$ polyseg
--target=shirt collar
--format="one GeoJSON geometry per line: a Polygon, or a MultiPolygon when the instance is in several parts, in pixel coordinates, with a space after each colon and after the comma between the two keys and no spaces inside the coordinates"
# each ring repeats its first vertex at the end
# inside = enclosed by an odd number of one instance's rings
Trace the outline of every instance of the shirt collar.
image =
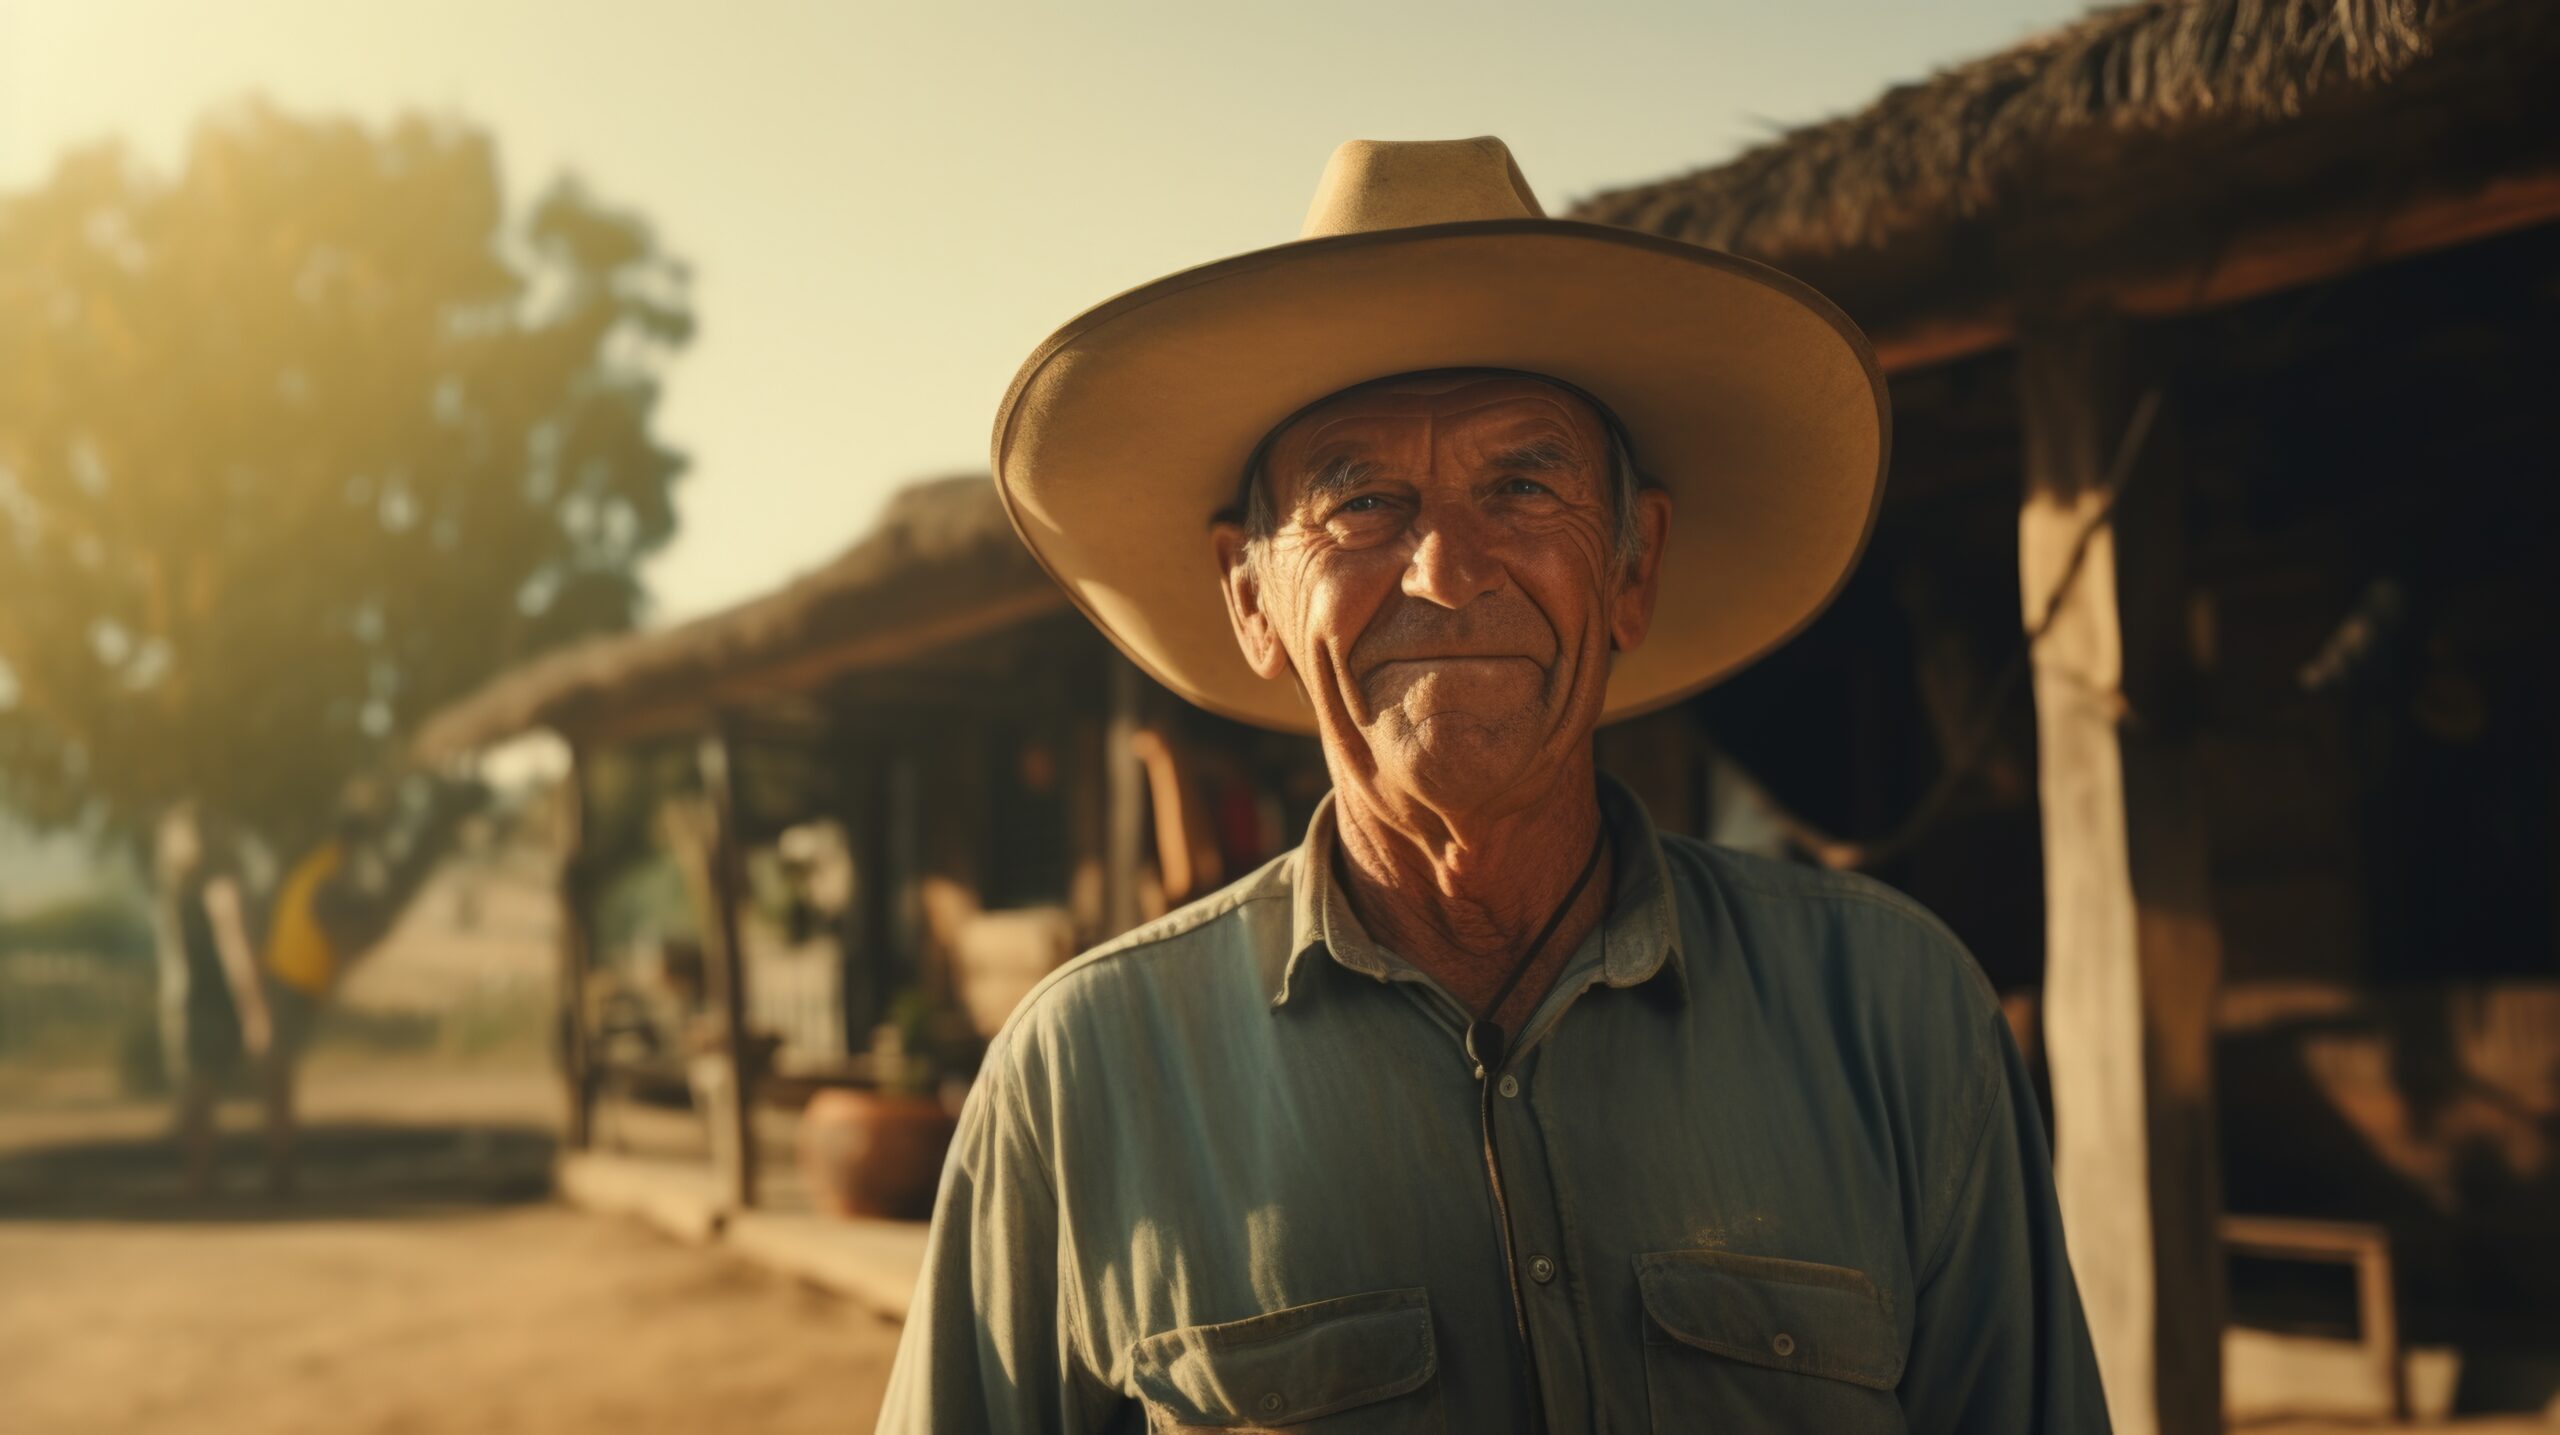
{"type": "MultiPolygon", "coordinates": [[[[1600,980],[1611,987],[1634,987],[1666,972],[1672,993],[1685,997],[1686,977],[1678,941],[1677,904],[1657,831],[1641,800],[1614,778],[1599,776],[1600,807],[1615,853],[1610,913],[1604,932],[1600,980]]],[[[1270,1004],[1276,1009],[1286,1005],[1310,953],[1324,950],[1339,967],[1379,982],[1422,979],[1420,969],[1370,938],[1339,883],[1334,860],[1338,842],[1334,795],[1328,793],[1320,802],[1291,864],[1291,925],[1288,949],[1271,982],[1270,1004]]]]}

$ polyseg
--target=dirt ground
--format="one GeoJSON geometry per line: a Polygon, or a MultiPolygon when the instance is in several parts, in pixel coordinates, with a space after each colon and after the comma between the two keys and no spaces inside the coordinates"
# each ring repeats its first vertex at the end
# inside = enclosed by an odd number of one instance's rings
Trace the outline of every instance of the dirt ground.
{"type": "Polygon", "coordinates": [[[649,1432],[856,1432],[870,1429],[898,1333],[894,1325],[720,1252],[678,1244],[643,1226],[569,1210],[543,1197],[552,1091],[536,1071],[392,1070],[314,1072],[304,1194],[290,1203],[258,1196],[249,1108],[232,1111],[227,1189],[200,1203],[183,1198],[152,1107],[70,1096],[0,1111],[0,1430],[65,1435],[153,1430],[222,1435],[438,1435],[442,1432],[645,1435],[649,1432]]]}
{"type": "MultiPolygon", "coordinates": [[[[310,1134],[304,1193],[288,1203],[259,1196],[252,1108],[230,1110],[225,1189],[207,1201],[184,1197],[158,1109],[75,1087],[0,1089],[0,1435],[106,1435],[149,1430],[201,1435],[639,1435],[739,1431],[852,1435],[871,1429],[898,1334],[895,1325],[717,1249],[685,1245],[640,1224],[570,1210],[547,1196],[557,1089],[540,1070],[320,1061],[307,1081],[310,1134]]],[[[2253,1435],[2519,1434],[2555,1428],[2531,1417],[2421,1426],[2279,1421],[2239,1426],[2253,1435]]]]}

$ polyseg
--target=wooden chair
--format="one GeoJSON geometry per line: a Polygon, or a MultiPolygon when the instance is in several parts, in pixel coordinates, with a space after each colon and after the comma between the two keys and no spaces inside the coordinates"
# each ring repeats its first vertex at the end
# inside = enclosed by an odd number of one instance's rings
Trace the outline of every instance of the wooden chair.
{"type": "Polygon", "coordinates": [[[2355,1272],[2360,1342],[2389,1394],[2392,1418],[2407,1420],[2409,1407],[2398,1329],[2393,1270],[2388,1232],[2376,1224],[2290,1217],[2225,1214],[2219,1225],[2222,1242],[2229,1253],[2269,1259],[2335,1263],[2351,1266],[2355,1272]]]}

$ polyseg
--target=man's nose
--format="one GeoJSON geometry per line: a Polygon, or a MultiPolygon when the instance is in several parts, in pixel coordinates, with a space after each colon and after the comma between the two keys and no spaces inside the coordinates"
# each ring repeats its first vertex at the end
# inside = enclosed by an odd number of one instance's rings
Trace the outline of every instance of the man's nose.
{"type": "Polygon", "coordinates": [[[1508,581],[1505,571],[1474,526],[1460,520],[1432,522],[1420,532],[1402,582],[1403,593],[1454,611],[1498,591],[1508,581]]]}

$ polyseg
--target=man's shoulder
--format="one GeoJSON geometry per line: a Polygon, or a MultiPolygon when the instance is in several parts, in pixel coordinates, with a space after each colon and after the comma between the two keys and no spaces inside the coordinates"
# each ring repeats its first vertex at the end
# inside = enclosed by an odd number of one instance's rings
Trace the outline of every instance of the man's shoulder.
{"type": "Polygon", "coordinates": [[[1291,850],[1232,883],[1079,954],[1049,973],[1020,1000],[1005,1026],[1057,1022],[1078,1008],[1097,1003],[1123,1003],[1142,989],[1198,991],[1210,985],[1233,982],[1276,929],[1284,939],[1291,917],[1295,852],[1291,850]]]}
{"type": "Polygon", "coordinates": [[[1925,904],[1869,875],[1765,857],[1682,836],[1664,838],[1665,859],[1692,890],[1711,894],[1743,939],[1744,954],[1777,973],[1854,979],[1857,989],[1888,1000],[1920,986],[1943,990],[1969,1004],[1997,1005],[1990,984],[1962,941],[1925,904]]]}
{"type": "Polygon", "coordinates": [[[1997,1088],[2003,1029],[1997,993],[1964,944],[1923,904],[1873,877],[1756,856],[1690,839],[1666,840],[1666,860],[1686,865],[1691,888],[1702,900],[1705,928],[1690,963],[1705,962],[1719,993],[1746,993],[1772,1020],[1788,1024],[1801,1039],[1825,1039],[1863,1051],[1875,1069],[1898,1072],[1907,1091],[1953,1093],[1951,1109],[1978,1114],[1997,1088]]]}
{"type": "Polygon", "coordinates": [[[1960,946],[1941,920],[1921,903],[1893,887],[1866,874],[1759,855],[1681,835],[1664,836],[1665,855],[1676,864],[1684,861],[1711,872],[1713,882],[1742,901],[1829,915],[1880,913],[1888,925],[1906,926],[1913,939],[1960,946]]]}

